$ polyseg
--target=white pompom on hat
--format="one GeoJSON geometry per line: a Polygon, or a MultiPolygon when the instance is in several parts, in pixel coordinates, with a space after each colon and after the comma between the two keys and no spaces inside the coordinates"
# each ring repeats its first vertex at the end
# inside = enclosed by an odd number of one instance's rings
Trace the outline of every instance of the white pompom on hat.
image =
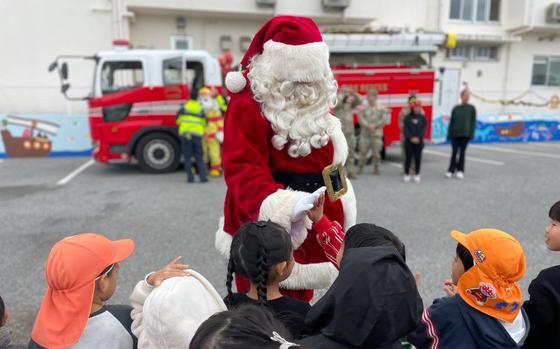
{"type": "Polygon", "coordinates": [[[238,93],[242,91],[245,87],[247,83],[247,81],[242,72],[238,71],[233,71],[235,72],[230,72],[226,75],[225,82],[226,88],[232,93],[238,93]]]}

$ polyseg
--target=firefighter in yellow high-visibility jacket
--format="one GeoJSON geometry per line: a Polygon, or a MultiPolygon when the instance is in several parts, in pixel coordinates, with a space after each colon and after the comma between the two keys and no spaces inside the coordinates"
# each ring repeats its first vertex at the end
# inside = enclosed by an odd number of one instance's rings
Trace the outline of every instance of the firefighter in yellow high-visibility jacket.
{"type": "Polygon", "coordinates": [[[213,91],[206,87],[202,87],[198,93],[198,101],[202,106],[206,117],[207,123],[205,130],[203,142],[204,158],[205,163],[210,163],[210,176],[217,177],[221,175],[221,144],[223,141],[223,131],[224,121],[220,105],[214,97],[213,91]]]}

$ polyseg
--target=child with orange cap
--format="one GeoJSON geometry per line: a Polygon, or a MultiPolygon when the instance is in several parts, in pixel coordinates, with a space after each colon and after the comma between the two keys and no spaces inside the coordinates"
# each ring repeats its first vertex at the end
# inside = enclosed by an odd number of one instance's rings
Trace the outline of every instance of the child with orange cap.
{"type": "Polygon", "coordinates": [[[45,348],[52,349],[66,348],[79,349],[99,349],[103,348],[120,349],[131,349],[136,347],[136,340],[131,332],[131,307],[120,305],[105,305],[104,303],[111,298],[116,288],[119,264],[131,255],[135,247],[134,242],[128,239],[112,241],[99,234],[86,233],[68,237],[56,243],[49,254],[46,264],[46,274],[47,288],[33,327],[29,349],[45,348]]]}
{"type": "Polygon", "coordinates": [[[467,234],[452,230],[451,235],[461,246],[467,249],[473,260],[473,266],[468,269],[463,264],[464,256],[457,256],[453,263],[453,277],[456,282],[456,295],[436,300],[422,315],[422,320],[418,328],[408,336],[409,342],[418,348],[491,349],[521,348],[529,331],[529,320],[522,306],[522,292],[517,283],[526,272],[525,257],[522,247],[514,237],[502,231],[494,229],[480,229],[467,234]]]}
{"type": "MultiPolygon", "coordinates": [[[[524,303],[523,307],[527,313],[531,323],[531,328],[526,342],[523,348],[560,348],[560,266],[555,266],[541,271],[537,277],[531,283],[529,287],[530,299],[524,303]]],[[[560,251],[560,200],[550,208],[549,213],[550,222],[545,230],[546,243],[547,247],[550,251],[560,251]]]]}

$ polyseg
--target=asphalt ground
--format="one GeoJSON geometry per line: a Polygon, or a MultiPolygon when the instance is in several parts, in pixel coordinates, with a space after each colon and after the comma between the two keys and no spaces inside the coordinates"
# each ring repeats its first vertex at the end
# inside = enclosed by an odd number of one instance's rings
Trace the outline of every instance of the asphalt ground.
{"type": "MultiPolygon", "coordinates": [[[[113,239],[129,237],[135,241],[136,249],[132,257],[122,264],[118,278],[118,288],[111,303],[126,303],[135,284],[149,272],[158,268],[177,256],[207,277],[221,293],[225,292],[225,262],[213,247],[214,236],[222,210],[225,186],[221,178],[205,184],[186,184],[184,172],[161,175],[142,174],[134,165],[117,165],[89,164],[89,158],[54,158],[49,159],[0,159],[0,291],[10,314],[10,323],[16,342],[24,343],[28,340],[31,326],[45,289],[44,264],[52,245],[63,237],[82,232],[100,232],[113,239]]],[[[368,168],[366,174],[353,182],[358,202],[358,222],[371,222],[389,229],[398,235],[406,245],[408,264],[413,271],[421,273],[420,291],[427,306],[435,298],[443,295],[441,282],[449,276],[455,245],[448,234],[454,228],[465,232],[484,227],[495,227],[511,233],[523,244],[527,257],[527,273],[521,284],[524,290],[541,269],[560,263],[560,255],[547,251],[544,242],[544,229],[548,221],[547,213],[551,204],[559,199],[560,143],[532,143],[470,146],[467,151],[466,179],[462,180],[444,178],[450,150],[445,146],[433,146],[425,148],[421,184],[403,183],[398,155],[400,148],[390,148],[379,177],[371,175],[372,168],[368,168]]]]}

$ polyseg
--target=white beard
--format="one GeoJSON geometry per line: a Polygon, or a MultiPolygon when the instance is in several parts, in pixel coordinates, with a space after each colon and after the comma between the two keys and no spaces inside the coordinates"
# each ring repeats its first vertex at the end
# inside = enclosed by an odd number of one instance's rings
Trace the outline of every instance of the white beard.
{"type": "Polygon", "coordinates": [[[264,55],[255,56],[251,62],[248,76],[250,81],[255,100],[261,103],[261,109],[264,116],[271,124],[275,134],[272,139],[272,144],[275,149],[282,150],[288,143],[288,153],[292,158],[304,157],[310,154],[313,148],[318,149],[328,144],[333,125],[331,121],[333,117],[330,113],[336,102],[337,83],[329,69],[325,75],[324,79],[315,82],[281,81],[275,79],[270,72],[270,58],[264,55]]]}

